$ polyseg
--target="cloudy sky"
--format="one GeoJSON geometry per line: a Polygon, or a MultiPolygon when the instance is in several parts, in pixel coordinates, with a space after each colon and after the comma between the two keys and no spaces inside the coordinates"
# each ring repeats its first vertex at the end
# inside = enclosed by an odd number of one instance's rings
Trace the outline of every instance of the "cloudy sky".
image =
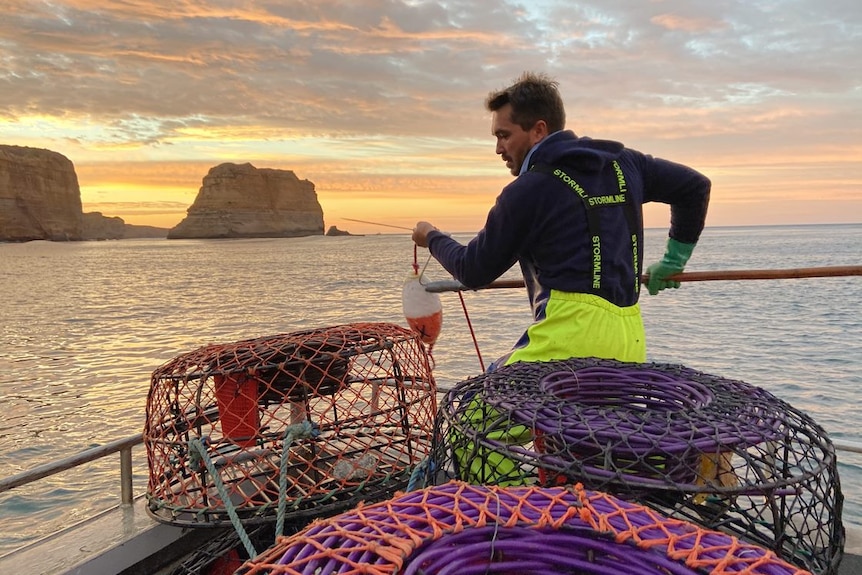
{"type": "MultiPolygon", "coordinates": [[[[344,219],[348,218],[410,227],[423,218],[451,231],[479,230],[489,207],[510,176],[496,154],[483,101],[488,92],[506,86],[524,70],[542,71],[558,79],[567,109],[568,127],[580,135],[619,140],[634,149],[694,166],[714,180],[708,225],[862,222],[862,4],[857,0],[351,0],[278,1],[0,0],[0,143],[45,148],[62,153],[75,163],[85,211],[98,211],[133,223],[172,227],[183,218],[209,168],[227,161],[290,170],[314,183],[328,225],[363,233],[388,231],[344,219]]],[[[667,206],[649,206],[646,222],[649,227],[667,226],[667,206]]]]}

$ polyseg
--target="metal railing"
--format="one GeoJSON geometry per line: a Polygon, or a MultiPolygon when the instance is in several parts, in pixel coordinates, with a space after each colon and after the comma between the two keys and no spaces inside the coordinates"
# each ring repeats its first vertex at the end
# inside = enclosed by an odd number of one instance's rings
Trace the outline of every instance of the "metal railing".
{"type": "Polygon", "coordinates": [[[843,452],[862,453],[862,444],[856,442],[841,440],[833,439],[832,443],[836,450],[836,451],[843,452]]]}
{"type": "MultiPolygon", "coordinates": [[[[131,504],[134,497],[132,483],[132,449],[143,443],[143,435],[136,435],[127,438],[115,440],[104,445],[88,449],[71,456],[4,478],[0,479],[0,493],[37,481],[41,479],[73,468],[119,452],[120,456],[120,478],[121,504],[131,504]]],[[[843,440],[831,440],[837,452],[862,453],[862,443],[843,440]]]]}
{"type": "Polygon", "coordinates": [[[71,456],[50,463],[44,464],[0,480],[0,493],[34,482],[38,480],[102,458],[120,452],[120,487],[122,504],[131,504],[134,497],[132,483],[132,448],[143,443],[143,435],[136,435],[131,437],[115,440],[104,445],[88,449],[71,456]]]}

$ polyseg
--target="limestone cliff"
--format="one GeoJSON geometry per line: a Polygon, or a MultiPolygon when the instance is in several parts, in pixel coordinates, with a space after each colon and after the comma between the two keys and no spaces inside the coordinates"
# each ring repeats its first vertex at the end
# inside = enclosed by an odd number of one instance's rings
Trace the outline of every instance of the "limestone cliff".
{"type": "Polygon", "coordinates": [[[63,155],[49,150],[0,144],[0,241],[56,240],[81,240],[83,236],[82,206],[78,181],[72,162],[63,155]]]}
{"type": "Polygon", "coordinates": [[[212,168],[203,179],[202,185],[194,202],[187,212],[187,217],[168,232],[168,239],[199,238],[297,237],[323,234],[323,213],[312,182],[299,179],[293,171],[274,169],[259,169],[248,163],[242,164],[224,163],[212,168]]]}

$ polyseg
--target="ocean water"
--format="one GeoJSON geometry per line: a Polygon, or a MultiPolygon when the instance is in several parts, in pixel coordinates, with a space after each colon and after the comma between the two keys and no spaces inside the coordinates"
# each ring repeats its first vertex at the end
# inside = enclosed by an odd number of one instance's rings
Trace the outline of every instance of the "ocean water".
{"type": "MultiPolygon", "coordinates": [[[[413,264],[414,247],[407,234],[236,240],[128,240],[108,242],[0,244],[0,478],[142,431],[151,372],[175,356],[209,344],[352,322],[383,321],[406,325],[401,308],[401,287],[413,264]]],[[[698,282],[642,298],[650,361],[676,363],[760,386],[808,413],[834,438],[862,442],[862,276],[814,279],[698,282]]],[[[815,267],[862,264],[862,224],[843,225],[707,228],[687,271],[815,267]]],[[[531,319],[524,289],[500,289],[463,293],[465,311],[456,293],[441,293],[445,325],[433,352],[437,385],[445,388],[482,371],[470,330],[471,324],[485,365],[508,350],[531,319]]],[[[109,458],[0,495],[0,554],[119,502],[118,457],[109,458]]],[[[839,472],[846,501],[844,523],[862,525],[862,457],[839,452],[839,472]]],[[[661,257],[667,230],[646,231],[644,251],[647,264],[661,257]]],[[[134,453],[136,495],[145,490],[147,472],[144,451],[134,453]]],[[[450,277],[420,249],[418,262],[432,281],[450,277]]]]}

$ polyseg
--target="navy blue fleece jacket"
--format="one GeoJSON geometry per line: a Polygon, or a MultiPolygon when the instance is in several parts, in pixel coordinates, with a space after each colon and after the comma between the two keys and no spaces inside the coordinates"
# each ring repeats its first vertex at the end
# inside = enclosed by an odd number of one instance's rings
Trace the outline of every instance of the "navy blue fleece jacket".
{"type": "MultiPolygon", "coordinates": [[[[470,289],[488,285],[519,261],[535,312],[551,288],[568,292],[590,293],[592,278],[592,248],[586,213],[581,200],[571,187],[552,174],[541,171],[526,171],[504,188],[489,213],[484,227],[466,246],[438,231],[429,232],[427,239],[430,252],[453,277],[470,289]]],[[[621,168],[636,214],[637,245],[639,249],[637,270],[633,264],[631,235],[623,207],[610,207],[599,210],[602,245],[604,297],[619,307],[637,303],[639,292],[637,279],[642,271],[642,203],[655,201],[670,204],[671,221],[669,236],[681,242],[696,243],[704,226],[710,191],[710,180],[691,168],[629,149],[617,142],[578,137],[572,131],[561,131],[548,136],[535,150],[530,159],[530,166],[560,167],[592,195],[620,194],[618,179],[612,163],[615,159],[621,168]]]]}

